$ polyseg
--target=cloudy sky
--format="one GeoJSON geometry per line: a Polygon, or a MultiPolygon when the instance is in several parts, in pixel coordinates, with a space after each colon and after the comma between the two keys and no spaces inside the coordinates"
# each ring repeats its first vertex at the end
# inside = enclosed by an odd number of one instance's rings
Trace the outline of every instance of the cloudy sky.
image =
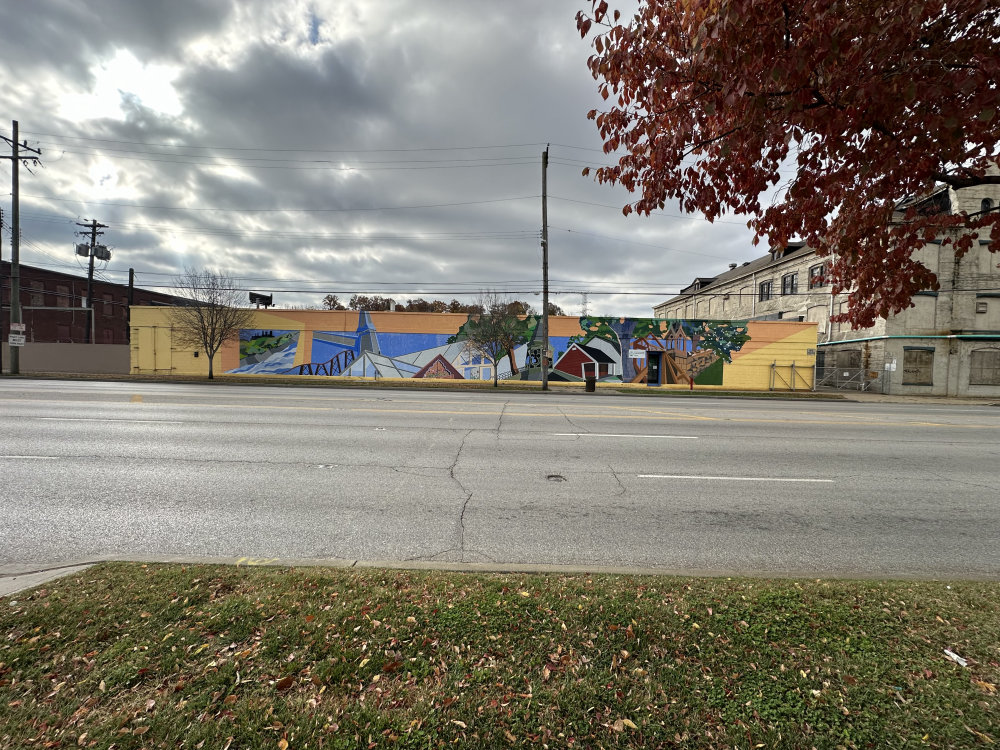
{"type": "MultiPolygon", "coordinates": [[[[0,133],[11,136],[11,120],[19,120],[21,138],[43,151],[42,166],[21,172],[22,262],[85,275],[86,263],[73,252],[79,222],[100,221],[114,257],[98,266],[101,278],[124,282],[131,266],[141,287],[166,287],[184,267],[211,267],[239,278],[248,289],[274,293],[277,305],[318,306],[324,295],[383,294],[400,301],[415,297],[470,300],[487,287],[538,303],[541,286],[541,153],[549,143],[550,282],[555,303],[578,315],[586,291],[590,314],[645,314],[696,276],[712,275],[761,254],[739,216],[713,224],[670,207],[654,217],[621,216],[628,194],[581,176],[583,166],[608,162],[587,111],[601,104],[585,62],[592,49],[576,32],[574,17],[586,0],[435,1],[387,0],[36,0],[9,3],[0,32],[5,74],[0,77],[0,133]]],[[[3,253],[9,260],[10,162],[0,162],[0,203],[4,211],[3,253]]]]}

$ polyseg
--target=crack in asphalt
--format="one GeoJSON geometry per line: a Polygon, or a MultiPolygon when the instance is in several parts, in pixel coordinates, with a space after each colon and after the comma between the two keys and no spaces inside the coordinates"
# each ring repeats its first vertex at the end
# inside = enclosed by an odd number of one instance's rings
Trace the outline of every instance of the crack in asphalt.
{"type": "MultiPolygon", "coordinates": [[[[574,428],[580,433],[589,433],[590,430],[580,426],[567,414],[563,408],[559,408],[559,412],[566,421],[574,428]]],[[[580,435],[576,435],[576,440],[580,439],[580,435]]]]}
{"type": "Polygon", "coordinates": [[[465,446],[468,437],[472,434],[473,430],[468,430],[463,437],[459,446],[455,454],[454,460],[449,468],[449,476],[465,495],[460,509],[458,521],[458,544],[456,548],[460,553],[461,557],[461,561],[465,562],[465,514],[473,493],[469,491],[455,475],[455,470],[465,446]]]}
{"type": "Polygon", "coordinates": [[[618,473],[615,471],[613,467],[609,465],[608,467],[611,474],[613,476],[620,488],[620,491],[617,496],[619,497],[623,497],[627,495],[627,490],[618,473]]]}
{"type": "Polygon", "coordinates": [[[507,408],[510,402],[508,401],[503,402],[501,410],[498,416],[496,431],[496,439],[499,441],[501,434],[501,430],[505,413],[507,408]]]}

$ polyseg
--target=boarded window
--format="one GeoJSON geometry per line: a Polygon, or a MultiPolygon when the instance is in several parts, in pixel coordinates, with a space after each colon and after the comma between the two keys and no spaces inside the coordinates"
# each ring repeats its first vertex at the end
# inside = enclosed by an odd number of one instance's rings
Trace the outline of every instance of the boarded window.
{"type": "Polygon", "coordinates": [[[969,385],[1000,385],[1000,349],[972,350],[970,360],[970,372],[969,385]]]}
{"type": "Polygon", "coordinates": [[[860,349],[847,349],[836,352],[837,369],[850,370],[857,370],[861,368],[862,353],[860,349]]]}
{"type": "Polygon", "coordinates": [[[113,315],[113,298],[111,294],[102,294],[103,306],[103,314],[107,316],[113,315]]]}
{"type": "Polygon", "coordinates": [[[30,284],[31,290],[30,305],[35,306],[44,306],[44,283],[39,281],[32,281],[30,284]]]}
{"type": "Polygon", "coordinates": [[[904,349],[903,358],[903,366],[902,385],[933,385],[933,371],[934,349],[904,349]]]}
{"type": "Polygon", "coordinates": [[[71,296],[69,287],[64,285],[57,285],[56,290],[56,305],[59,307],[71,307],[71,296]]]}

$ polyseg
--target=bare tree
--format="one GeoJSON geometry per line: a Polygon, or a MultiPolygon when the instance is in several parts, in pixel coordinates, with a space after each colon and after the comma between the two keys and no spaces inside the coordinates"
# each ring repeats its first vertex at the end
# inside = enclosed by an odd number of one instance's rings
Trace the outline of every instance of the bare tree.
{"type": "Polygon", "coordinates": [[[205,269],[186,268],[183,275],[176,277],[174,281],[178,296],[188,300],[187,304],[175,307],[171,314],[171,322],[176,340],[180,345],[203,348],[209,364],[208,379],[214,379],[213,367],[214,357],[225,342],[239,335],[241,329],[253,327],[254,310],[242,306],[246,297],[246,290],[239,288],[231,276],[205,269]]]}
{"type": "Polygon", "coordinates": [[[512,373],[518,373],[515,356],[516,347],[530,340],[536,319],[523,313],[523,306],[519,303],[511,300],[496,292],[486,291],[479,296],[474,307],[483,312],[470,312],[468,319],[456,335],[449,338],[449,342],[466,340],[470,348],[488,359],[493,365],[494,388],[498,385],[499,373],[498,365],[501,358],[508,355],[512,373]]]}

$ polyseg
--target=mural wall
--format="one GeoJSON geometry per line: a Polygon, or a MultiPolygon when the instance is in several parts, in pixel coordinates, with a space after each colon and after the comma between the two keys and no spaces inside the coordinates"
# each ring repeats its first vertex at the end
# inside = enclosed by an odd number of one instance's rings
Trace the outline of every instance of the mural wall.
{"type": "MultiPolygon", "coordinates": [[[[336,311],[270,311],[255,312],[255,328],[242,331],[238,343],[222,348],[215,371],[238,374],[493,380],[495,367],[500,379],[540,380],[542,348],[539,316],[522,318],[495,363],[470,344],[469,333],[477,322],[465,315],[442,313],[407,313],[336,311]]],[[[815,360],[816,328],[812,323],[685,320],[617,317],[551,317],[548,360],[550,381],[575,382],[592,376],[603,382],[647,383],[678,386],[767,388],[771,380],[762,368],[795,363],[801,369],[811,368],[815,360]]],[[[150,338],[136,335],[137,328],[170,326],[165,308],[133,308],[133,342],[150,338]]],[[[171,371],[193,374],[208,366],[193,353],[172,349],[171,371]]],[[[162,372],[163,352],[157,357],[133,345],[132,372],[162,372]]]]}

